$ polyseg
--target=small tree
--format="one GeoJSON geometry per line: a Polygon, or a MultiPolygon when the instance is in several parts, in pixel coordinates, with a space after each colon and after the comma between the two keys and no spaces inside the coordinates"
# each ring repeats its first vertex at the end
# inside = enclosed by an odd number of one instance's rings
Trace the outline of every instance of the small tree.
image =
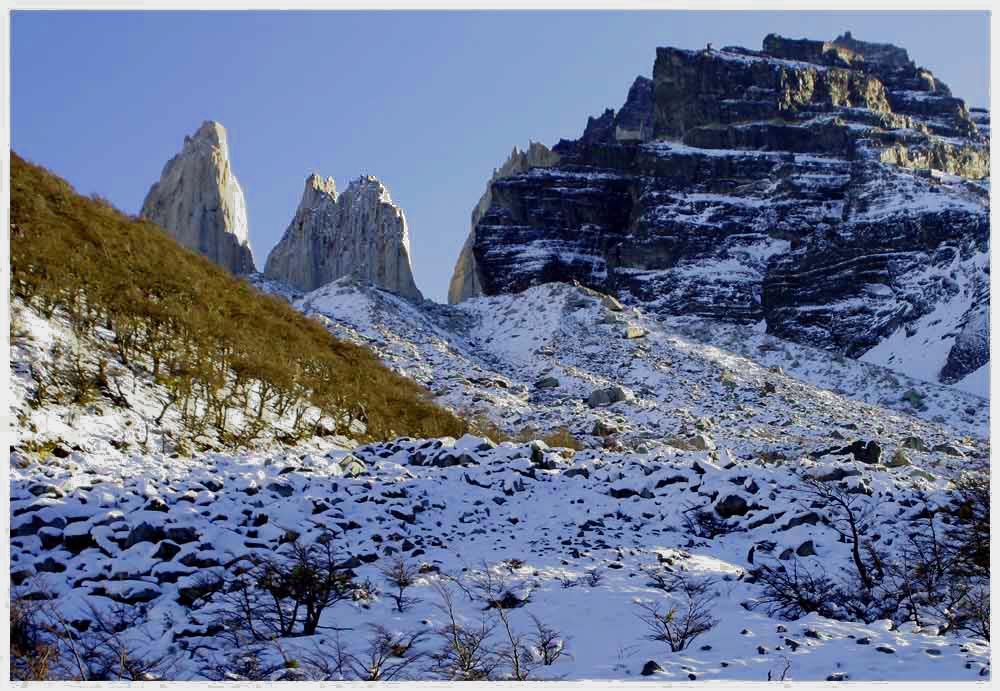
{"type": "Polygon", "coordinates": [[[543,666],[551,666],[561,657],[569,655],[566,650],[568,639],[557,631],[544,623],[534,615],[530,615],[536,629],[531,639],[531,644],[536,656],[543,666]]]}
{"type": "Polygon", "coordinates": [[[332,539],[321,539],[311,544],[304,544],[297,539],[286,544],[282,552],[264,557],[251,557],[249,567],[231,580],[224,589],[220,611],[223,623],[232,634],[238,637],[248,633],[253,640],[266,641],[279,637],[315,634],[319,628],[322,613],[338,603],[352,597],[354,590],[353,574],[340,564],[332,539]]]}
{"type": "Polygon", "coordinates": [[[417,648],[428,636],[426,631],[420,631],[400,633],[393,632],[380,625],[371,625],[371,636],[363,653],[346,655],[347,665],[354,678],[363,681],[390,681],[406,678],[407,673],[414,665],[425,657],[426,653],[417,648]]]}
{"type": "MultiPolygon", "coordinates": [[[[875,584],[875,579],[862,555],[863,542],[873,523],[875,516],[875,505],[865,493],[859,492],[855,493],[839,482],[826,482],[810,476],[801,476],[802,491],[822,506],[827,512],[831,527],[845,540],[850,541],[852,552],[852,560],[861,583],[865,590],[870,592],[875,584]]],[[[880,571],[879,561],[873,547],[869,544],[870,554],[875,557],[874,562],[880,571]]]]}

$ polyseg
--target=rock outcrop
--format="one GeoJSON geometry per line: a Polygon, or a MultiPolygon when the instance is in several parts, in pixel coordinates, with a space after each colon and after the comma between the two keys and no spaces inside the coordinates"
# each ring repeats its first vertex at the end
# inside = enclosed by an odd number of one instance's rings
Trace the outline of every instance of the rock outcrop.
{"type": "Polygon", "coordinates": [[[243,192],[230,166],[226,129],[218,122],[206,121],[193,135],[185,138],[182,151],[165,165],[159,181],[152,186],[142,205],[141,216],[161,226],[181,244],[204,255],[236,275],[252,273],[255,269],[249,238],[246,206],[243,192]]]}
{"type": "MultiPolygon", "coordinates": [[[[652,80],[636,80],[622,109],[589,119],[582,137],[553,146],[556,162],[494,178],[459,262],[450,298],[516,292],[544,282],[575,281],[655,312],[765,323],[769,333],[858,358],[879,344],[957,351],[916,376],[954,383],[984,363],[983,318],[988,302],[988,228],[989,114],[970,109],[927,70],[915,65],[901,47],[858,41],[847,33],[832,41],[793,40],[770,35],[761,52],[732,47],[716,50],[658,49],[652,80]],[[455,284],[469,265],[476,269],[471,290],[455,290],[455,284]],[[953,313],[955,329],[941,329],[938,309],[953,313]],[[929,328],[918,346],[912,335],[929,328]]],[[[908,358],[880,350],[878,361],[894,366],[908,358]]]]}
{"type": "Polygon", "coordinates": [[[393,203],[387,188],[373,176],[363,176],[351,182],[346,191],[338,196],[334,179],[312,174],[306,181],[304,193],[294,217],[282,238],[269,255],[264,270],[265,277],[284,282],[300,290],[311,291],[345,276],[352,276],[411,299],[423,299],[412,278],[408,229],[403,211],[393,203]]]}
{"type": "Polygon", "coordinates": [[[449,286],[448,299],[451,305],[468,298],[483,294],[475,258],[472,251],[475,241],[475,229],[481,218],[492,204],[492,182],[537,167],[549,167],[558,163],[559,156],[540,143],[530,142],[528,149],[522,152],[516,147],[501,167],[495,170],[483,194],[471,214],[471,230],[457,260],[449,286]]]}

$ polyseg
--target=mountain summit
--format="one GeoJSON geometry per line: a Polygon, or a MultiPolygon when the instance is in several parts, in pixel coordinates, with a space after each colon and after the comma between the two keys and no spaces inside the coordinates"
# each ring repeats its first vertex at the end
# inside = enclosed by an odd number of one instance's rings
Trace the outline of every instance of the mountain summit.
{"type": "Polygon", "coordinates": [[[317,173],[307,177],[301,202],[285,234],[269,255],[264,272],[268,278],[282,281],[300,290],[311,291],[344,276],[352,275],[408,298],[423,299],[412,278],[408,230],[404,212],[394,204],[385,185],[373,176],[362,176],[351,182],[346,191],[338,196],[333,178],[322,179],[317,173]]]}
{"type": "Polygon", "coordinates": [[[663,315],[685,315],[764,325],[769,334],[890,367],[927,380],[983,388],[987,379],[988,233],[989,115],[968,107],[928,70],[915,64],[901,47],[857,40],[848,33],[826,42],[767,35],[762,50],[657,48],[652,80],[635,80],[623,109],[590,118],[580,139],[560,141],[552,150],[558,162],[546,160],[493,177],[456,268],[449,299],[517,292],[541,283],[575,281],[663,315]]]}
{"type": "Polygon", "coordinates": [[[143,203],[141,216],[162,226],[182,245],[199,252],[234,274],[253,273],[255,269],[249,238],[246,205],[242,189],[231,170],[226,130],[219,122],[207,121],[191,136],[185,137],[182,151],[167,162],[158,182],[152,186],[143,203]]]}

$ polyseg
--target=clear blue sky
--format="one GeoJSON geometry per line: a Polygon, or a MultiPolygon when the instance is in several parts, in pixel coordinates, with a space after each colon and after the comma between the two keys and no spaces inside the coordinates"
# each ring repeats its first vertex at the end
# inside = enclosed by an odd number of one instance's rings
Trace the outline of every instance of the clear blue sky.
{"type": "Polygon", "coordinates": [[[492,172],[515,145],[524,146],[530,139],[548,144],[579,135],[589,115],[620,106],[635,75],[651,75],[656,46],[702,47],[707,43],[757,48],[769,31],[792,37],[831,38],[849,29],[858,39],[900,44],[972,105],[988,106],[989,26],[987,13],[652,12],[447,12],[317,13],[123,12],[15,12],[12,21],[12,145],[16,152],[63,175],[83,193],[99,192],[125,211],[135,212],[165,163],[204,119],[216,119],[228,127],[233,168],[247,196],[251,240],[258,268],[286,228],[310,171],[334,176],[340,189],[360,173],[373,174],[383,180],[408,217],[416,282],[428,298],[444,300],[453,264],[468,232],[470,213],[492,172]]]}

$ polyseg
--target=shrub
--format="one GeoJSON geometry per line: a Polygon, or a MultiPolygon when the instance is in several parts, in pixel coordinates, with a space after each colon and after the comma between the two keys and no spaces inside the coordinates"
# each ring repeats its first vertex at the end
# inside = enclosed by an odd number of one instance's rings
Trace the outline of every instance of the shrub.
{"type": "Polygon", "coordinates": [[[265,556],[251,555],[248,567],[233,577],[222,589],[217,608],[220,622],[231,637],[239,643],[245,640],[263,641],[292,636],[316,634],[324,611],[345,600],[352,598],[354,592],[353,573],[341,565],[332,540],[322,540],[308,545],[296,540],[285,545],[280,553],[265,556]]]}
{"type": "Polygon", "coordinates": [[[716,598],[713,589],[715,584],[712,579],[695,577],[686,572],[681,571],[673,574],[670,584],[670,593],[673,599],[680,599],[680,604],[665,605],[661,602],[636,602],[641,612],[639,618],[648,626],[648,639],[667,643],[673,653],[687,649],[696,638],[714,628],[719,620],[713,617],[711,611],[716,598]]]}
{"type": "MultiPolygon", "coordinates": [[[[369,350],[334,338],[317,320],[305,317],[281,299],[260,292],[193,251],[183,248],[155,224],[127,217],[102,200],[79,196],[65,181],[11,153],[11,295],[48,318],[64,315],[77,337],[104,347],[109,358],[149,374],[165,391],[160,419],[170,410],[178,413],[193,437],[205,429],[214,429],[228,446],[247,446],[260,437],[267,411],[290,422],[293,438],[328,431],[346,433],[353,420],[365,422],[365,439],[386,439],[398,436],[459,436],[467,431],[466,423],[430,402],[428,393],[415,383],[386,369],[369,350]],[[233,410],[242,410],[245,425],[232,429],[233,410]]],[[[88,379],[98,370],[81,360],[74,374],[78,401],[94,394],[88,379]]]]}
{"type": "Polygon", "coordinates": [[[380,569],[381,573],[386,581],[394,590],[388,594],[395,603],[396,611],[402,613],[412,605],[418,603],[418,599],[406,595],[406,591],[416,583],[419,574],[418,568],[400,556],[380,569]]]}

